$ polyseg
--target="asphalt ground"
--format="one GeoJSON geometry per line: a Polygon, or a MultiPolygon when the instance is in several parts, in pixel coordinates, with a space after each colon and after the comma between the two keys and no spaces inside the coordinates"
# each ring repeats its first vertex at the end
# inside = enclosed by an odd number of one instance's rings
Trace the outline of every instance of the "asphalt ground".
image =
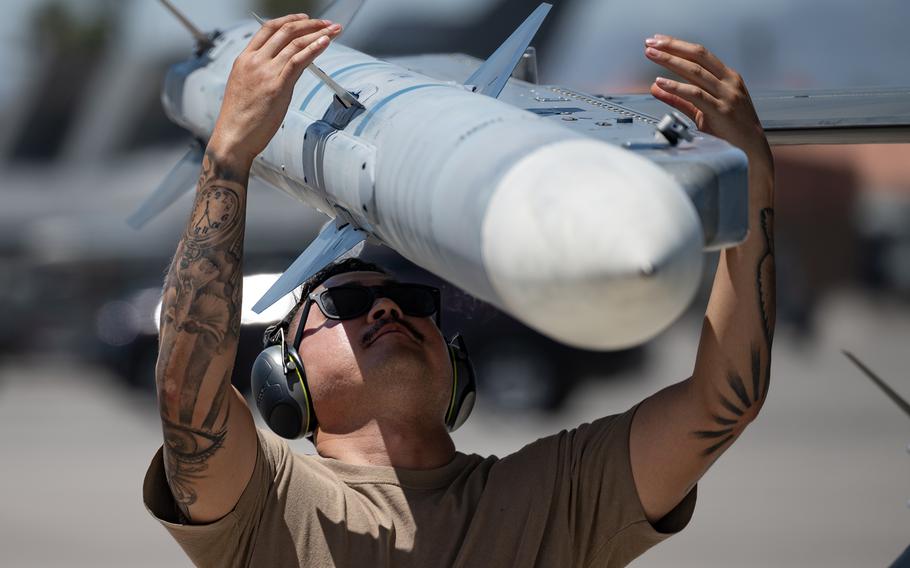
{"type": "MultiPolygon", "coordinates": [[[[910,420],[842,357],[840,348],[850,348],[904,395],[910,398],[910,305],[846,292],[822,303],[815,337],[807,340],[781,330],[775,342],[771,391],[761,416],[700,482],[697,512],[688,528],[633,562],[635,567],[866,567],[887,566],[910,542],[910,454],[910,420]]],[[[154,400],[127,392],[110,374],[72,359],[52,356],[15,359],[0,366],[0,567],[75,566],[189,566],[180,549],[142,508],[140,489],[145,468],[161,441],[154,400]]],[[[685,376],[691,370],[701,318],[687,316],[649,345],[646,367],[614,377],[593,377],[572,394],[563,412],[554,416],[501,414],[480,402],[473,418],[454,436],[461,451],[504,455],[537,438],[606,414],[623,411],[647,395],[685,376]]],[[[302,452],[311,449],[304,441],[294,447],[302,452]]]]}

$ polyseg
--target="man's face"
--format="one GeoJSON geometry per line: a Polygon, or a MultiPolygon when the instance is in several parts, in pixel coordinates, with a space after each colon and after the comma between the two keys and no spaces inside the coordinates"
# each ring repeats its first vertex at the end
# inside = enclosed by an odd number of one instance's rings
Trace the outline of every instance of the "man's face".
{"type": "MultiPolygon", "coordinates": [[[[321,428],[342,432],[347,428],[355,428],[368,420],[384,415],[420,420],[443,420],[451,389],[451,370],[445,342],[432,317],[415,317],[407,315],[390,298],[376,298],[368,312],[354,319],[336,320],[327,318],[315,303],[311,304],[298,350],[303,363],[321,428]]],[[[339,285],[375,286],[394,281],[389,276],[373,272],[350,272],[331,277],[314,290],[314,294],[339,285]]],[[[294,321],[289,336],[294,338],[299,324],[294,321]]]]}

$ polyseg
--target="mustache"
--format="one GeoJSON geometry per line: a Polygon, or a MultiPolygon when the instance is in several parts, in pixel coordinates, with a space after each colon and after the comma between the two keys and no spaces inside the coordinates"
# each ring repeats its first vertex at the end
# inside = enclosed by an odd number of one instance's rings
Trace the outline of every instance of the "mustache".
{"type": "Polygon", "coordinates": [[[418,330],[414,324],[404,319],[390,318],[385,318],[377,321],[365,332],[363,339],[363,344],[369,344],[381,330],[385,326],[392,323],[400,325],[406,329],[421,343],[424,339],[424,335],[418,330]]]}

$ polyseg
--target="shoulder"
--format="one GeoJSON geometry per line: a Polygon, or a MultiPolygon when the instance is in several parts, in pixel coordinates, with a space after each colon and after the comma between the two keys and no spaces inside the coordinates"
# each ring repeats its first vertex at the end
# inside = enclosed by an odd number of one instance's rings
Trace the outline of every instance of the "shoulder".
{"type": "Polygon", "coordinates": [[[332,468],[326,463],[332,461],[321,457],[308,445],[309,452],[301,451],[301,447],[296,447],[297,443],[287,440],[264,428],[257,428],[259,442],[260,460],[263,471],[272,483],[280,482],[281,486],[274,489],[279,493],[290,491],[295,487],[311,488],[311,484],[318,483],[324,487],[329,484],[339,484],[343,482],[332,468]]]}

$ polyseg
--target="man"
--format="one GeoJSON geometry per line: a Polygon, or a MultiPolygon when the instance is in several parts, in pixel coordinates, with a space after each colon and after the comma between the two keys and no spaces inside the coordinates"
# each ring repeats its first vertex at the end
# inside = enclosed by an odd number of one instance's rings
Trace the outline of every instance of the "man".
{"type": "MultiPolygon", "coordinates": [[[[276,132],[287,110],[294,82],[341,28],[296,14],[264,24],[235,63],[207,151],[191,217],[165,283],[157,380],[165,444],[150,466],[144,489],[145,503],[199,565],[422,566],[622,566],[686,524],[694,508],[696,482],[756,416],[767,394],[774,318],[773,171],[771,155],[742,79],[704,48],[659,34],[646,40],[645,56],[689,81],[655,80],[651,94],[690,116],[700,128],[742,148],[750,157],[750,235],[742,245],[722,253],[692,375],[625,412],[540,440],[501,460],[457,453],[443,421],[453,379],[444,341],[431,316],[409,313],[385,294],[376,294],[366,312],[340,319],[319,303],[288,318],[287,338],[303,326],[300,352],[317,415],[316,456],[293,455],[283,439],[255,428],[248,405],[230,385],[240,326],[241,270],[247,181],[251,163],[276,132]]],[[[301,301],[342,285],[383,286],[392,280],[376,266],[349,263],[330,267],[308,283],[301,301]]]]}

